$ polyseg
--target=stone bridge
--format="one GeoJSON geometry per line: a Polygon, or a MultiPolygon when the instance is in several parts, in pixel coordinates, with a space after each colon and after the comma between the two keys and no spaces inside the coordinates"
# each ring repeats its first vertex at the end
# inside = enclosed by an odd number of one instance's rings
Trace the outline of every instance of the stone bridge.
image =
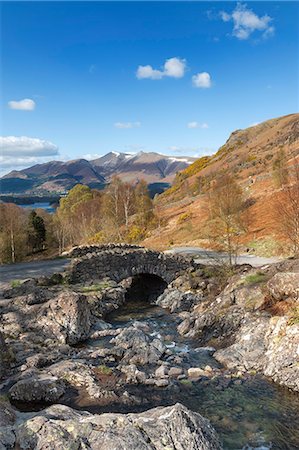
{"type": "Polygon", "coordinates": [[[158,276],[168,284],[180,275],[183,271],[193,267],[193,262],[179,255],[169,255],[137,246],[122,244],[111,244],[103,246],[76,247],[67,256],[75,257],[69,270],[69,279],[70,283],[82,283],[103,278],[108,277],[117,282],[137,275],[146,274],[158,276]]]}

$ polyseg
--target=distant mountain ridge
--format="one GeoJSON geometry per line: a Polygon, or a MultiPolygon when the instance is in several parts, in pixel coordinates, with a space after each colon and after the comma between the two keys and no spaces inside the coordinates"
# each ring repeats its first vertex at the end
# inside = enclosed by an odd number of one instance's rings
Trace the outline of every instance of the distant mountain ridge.
{"type": "Polygon", "coordinates": [[[196,158],[188,157],[176,157],[163,155],[152,152],[147,153],[141,152],[134,154],[111,152],[101,157],[93,160],[79,159],[64,162],[60,161],[53,161],[42,164],[38,164],[22,170],[14,170],[0,178],[0,190],[2,194],[10,193],[43,192],[63,192],[72,188],[75,184],[80,183],[87,185],[93,188],[103,188],[109,181],[113,175],[117,175],[124,181],[135,181],[143,179],[149,184],[157,183],[166,184],[170,184],[173,180],[177,172],[183,170],[195,161],[196,158]]]}

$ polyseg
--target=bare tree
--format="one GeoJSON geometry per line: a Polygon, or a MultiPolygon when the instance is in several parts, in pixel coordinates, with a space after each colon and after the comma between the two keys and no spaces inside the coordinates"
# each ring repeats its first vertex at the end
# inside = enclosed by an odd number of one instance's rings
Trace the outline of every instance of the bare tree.
{"type": "Polygon", "coordinates": [[[4,203],[0,205],[0,244],[1,262],[10,262],[14,263],[18,260],[22,259],[26,252],[26,214],[22,208],[12,203],[4,204],[4,203]]]}
{"type": "Polygon", "coordinates": [[[295,256],[299,254],[299,166],[295,157],[293,169],[290,175],[288,184],[283,186],[280,192],[278,193],[274,203],[274,217],[279,231],[289,242],[292,248],[292,252],[295,256]]]}
{"type": "Polygon", "coordinates": [[[219,250],[225,251],[228,255],[229,266],[234,265],[239,248],[240,242],[240,237],[246,229],[246,224],[248,217],[245,218],[244,209],[244,201],[242,189],[230,175],[225,174],[218,177],[213,184],[208,193],[207,199],[208,217],[206,223],[207,234],[210,241],[217,246],[219,250]]]}
{"type": "Polygon", "coordinates": [[[131,215],[132,215],[134,211],[135,201],[135,197],[134,186],[130,183],[123,183],[121,191],[121,201],[124,213],[125,222],[126,230],[128,230],[129,224],[129,219],[131,215]]]}
{"type": "Polygon", "coordinates": [[[109,224],[109,228],[114,228],[116,232],[118,240],[122,240],[121,225],[123,225],[125,221],[124,216],[124,211],[122,203],[122,192],[123,184],[121,180],[117,176],[113,176],[111,181],[109,185],[105,191],[104,202],[104,207],[105,215],[108,220],[109,224]]]}
{"type": "Polygon", "coordinates": [[[273,162],[273,173],[274,183],[275,183],[277,187],[283,187],[283,186],[288,184],[289,178],[289,174],[286,154],[283,148],[278,153],[276,157],[273,162]]]}

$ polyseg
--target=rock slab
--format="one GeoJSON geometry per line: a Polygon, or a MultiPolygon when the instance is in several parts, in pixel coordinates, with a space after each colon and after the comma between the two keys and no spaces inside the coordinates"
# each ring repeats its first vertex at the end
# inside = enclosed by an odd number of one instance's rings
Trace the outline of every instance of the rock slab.
{"type": "Polygon", "coordinates": [[[20,449],[42,450],[65,450],[78,449],[101,450],[214,450],[221,450],[222,448],[215,431],[208,421],[199,414],[189,410],[180,403],[173,406],[163,408],[159,407],[140,414],[110,414],[94,415],[84,412],[75,411],[68,407],[61,405],[49,407],[23,423],[16,430],[17,440],[20,449]]]}

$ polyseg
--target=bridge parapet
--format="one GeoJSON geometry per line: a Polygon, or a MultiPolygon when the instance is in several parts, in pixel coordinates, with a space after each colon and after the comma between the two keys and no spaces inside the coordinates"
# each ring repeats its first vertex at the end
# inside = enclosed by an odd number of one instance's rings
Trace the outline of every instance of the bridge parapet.
{"type": "Polygon", "coordinates": [[[119,243],[107,243],[109,244],[95,245],[87,245],[77,246],[73,248],[69,251],[68,252],[64,252],[63,256],[65,256],[71,258],[81,258],[87,255],[87,254],[96,253],[107,250],[126,249],[137,249],[144,248],[144,247],[133,244],[119,243]]]}

